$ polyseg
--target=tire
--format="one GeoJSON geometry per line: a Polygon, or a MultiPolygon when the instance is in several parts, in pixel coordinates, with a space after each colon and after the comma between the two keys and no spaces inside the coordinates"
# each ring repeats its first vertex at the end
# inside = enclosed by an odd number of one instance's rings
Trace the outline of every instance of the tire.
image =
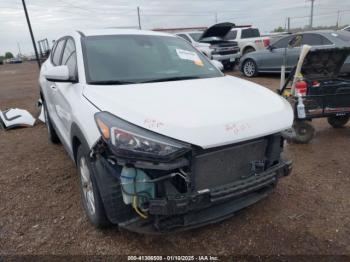
{"type": "Polygon", "coordinates": [[[349,114],[344,116],[338,116],[328,117],[328,123],[334,128],[341,128],[345,126],[348,122],[350,118],[349,114]]]}
{"type": "Polygon", "coordinates": [[[243,55],[247,54],[248,53],[256,51],[253,47],[246,47],[248,48],[244,49],[243,55]]]}
{"type": "Polygon", "coordinates": [[[84,209],[90,223],[97,228],[107,228],[113,224],[108,220],[100,194],[93,168],[92,169],[91,164],[89,161],[88,152],[83,145],[80,145],[77,152],[77,165],[79,176],[81,197],[82,199],[84,209]]]}
{"type": "Polygon", "coordinates": [[[254,60],[250,59],[247,59],[243,62],[242,67],[242,73],[247,77],[252,77],[257,76],[258,72],[258,69],[256,64],[254,60]]]}
{"type": "Polygon", "coordinates": [[[315,130],[313,126],[309,123],[305,121],[295,121],[293,125],[294,136],[293,136],[292,140],[297,143],[306,144],[310,142],[313,138],[315,134],[315,130]]]}
{"type": "Polygon", "coordinates": [[[42,104],[44,111],[45,123],[47,128],[49,141],[54,144],[59,144],[60,142],[60,140],[58,136],[52,123],[48,112],[47,107],[45,100],[43,100],[43,104],[42,104]]]}
{"type": "Polygon", "coordinates": [[[224,65],[224,69],[227,70],[233,71],[234,69],[235,63],[230,62],[224,65]]]}

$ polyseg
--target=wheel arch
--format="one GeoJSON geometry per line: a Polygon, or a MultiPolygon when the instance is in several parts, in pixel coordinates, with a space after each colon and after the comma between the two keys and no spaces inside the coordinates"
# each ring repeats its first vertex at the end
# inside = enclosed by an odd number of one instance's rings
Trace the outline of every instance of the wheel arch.
{"type": "Polygon", "coordinates": [[[71,144],[73,160],[74,160],[75,164],[77,164],[77,155],[78,149],[80,145],[84,145],[87,148],[89,148],[88,143],[83,134],[83,133],[79,127],[76,123],[73,123],[71,127],[71,144]]]}
{"type": "Polygon", "coordinates": [[[250,56],[245,56],[247,57],[244,57],[243,61],[242,59],[240,66],[241,64],[240,68],[242,72],[243,68],[243,66],[246,61],[251,60],[256,64],[256,65],[258,69],[259,64],[258,66],[258,62],[257,59],[254,58],[250,56]]]}
{"type": "Polygon", "coordinates": [[[245,54],[247,49],[254,49],[255,52],[256,50],[257,49],[253,46],[251,45],[247,45],[243,47],[242,54],[245,54]]]}

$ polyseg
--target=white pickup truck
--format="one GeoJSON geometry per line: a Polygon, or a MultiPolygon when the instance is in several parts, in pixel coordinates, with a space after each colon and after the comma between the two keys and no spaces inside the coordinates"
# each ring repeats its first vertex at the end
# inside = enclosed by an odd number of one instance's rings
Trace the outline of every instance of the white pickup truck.
{"type": "Polygon", "coordinates": [[[242,55],[251,52],[264,49],[270,44],[270,38],[268,37],[261,37],[260,34],[259,29],[250,27],[236,27],[232,29],[231,29],[229,33],[225,36],[225,40],[233,41],[237,42],[240,49],[242,55]]]}
{"type": "Polygon", "coordinates": [[[208,28],[203,32],[199,31],[191,31],[187,32],[183,31],[176,33],[175,34],[191,43],[194,46],[212,60],[216,60],[221,62],[226,69],[232,69],[240,57],[241,57],[240,50],[237,43],[234,41],[229,41],[223,38],[230,32],[230,30],[236,25],[232,23],[220,23],[212,26],[208,28]]]}

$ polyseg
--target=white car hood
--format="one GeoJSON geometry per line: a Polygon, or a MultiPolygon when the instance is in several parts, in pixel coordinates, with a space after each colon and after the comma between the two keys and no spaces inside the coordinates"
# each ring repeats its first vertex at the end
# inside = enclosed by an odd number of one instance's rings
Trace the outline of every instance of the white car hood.
{"type": "Polygon", "coordinates": [[[209,148],[248,140],[274,133],[290,128],[293,121],[293,112],[289,103],[284,99],[266,88],[248,81],[229,76],[215,78],[127,85],[87,85],[84,90],[84,96],[102,111],[107,111],[134,124],[164,135],[205,148],[209,148]]]}

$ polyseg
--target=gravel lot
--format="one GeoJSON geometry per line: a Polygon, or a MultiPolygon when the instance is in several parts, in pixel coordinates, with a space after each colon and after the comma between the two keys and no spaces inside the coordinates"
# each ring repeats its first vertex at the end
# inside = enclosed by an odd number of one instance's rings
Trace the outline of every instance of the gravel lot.
{"type": "MultiPolygon", "coordinates": [[[[291,176],[281,180],[275,192],[266,199],[240,212],[235,216],[223,222],[190,231],[160,236],[145,236],[113,229],[98,232],[89,224],[84,215],[79,194],[77,173],[74,166],[62,146],[49,144],[45,126],[39,122],[35,127],[0,132],[0,254],[59,254],[63,255],[92,254],[167,254],[207,254],[217,255],[240,254],[272,255],[319,254],[350,254],[350,126],[340,130],[332,129],[323,118],[314,122],[317,132],[316,138],[308,145],[286,145],[285,155],[294,161],[294,170],[291,176]]],[[[38,71],[36,63],[25,63],[16,65],[0,65],[0,111],[10,107],[17,107],[27,109],[33,114],[37,114],[35,105],[38,93],[38,71]]],[[[252,80],[272,89],[279,87],[278,76],[263,76],[252,80]]],[[[241,76],[235,71],[234,75],[241,76]]]]}

